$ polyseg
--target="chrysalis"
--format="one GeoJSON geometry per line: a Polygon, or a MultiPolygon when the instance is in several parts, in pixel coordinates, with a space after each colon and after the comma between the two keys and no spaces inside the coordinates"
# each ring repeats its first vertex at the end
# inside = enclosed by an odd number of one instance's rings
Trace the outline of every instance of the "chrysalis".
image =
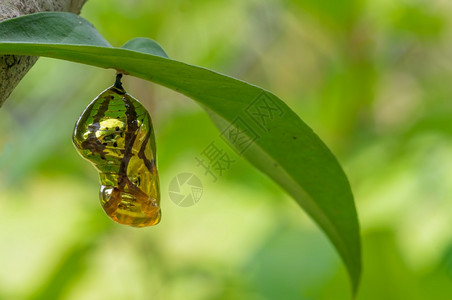
{"type": "Polygon", "coordinates": [[[159,180],[156,165],[156,149],[154,133],[150,115],[140,102],[124,91],[120,80],[123,74],[118,74],[114,85],[104,91],[91,102],[83,112],[76,123],[73,135],[73,142],[81,156],[92,163],[99,172],[101,185],[100,190],[100,198],[102,206],[108,216],[113,220],[119,223],[136,227],[150,226],[159,223],[161,215],[160,206],[159,180]]]}

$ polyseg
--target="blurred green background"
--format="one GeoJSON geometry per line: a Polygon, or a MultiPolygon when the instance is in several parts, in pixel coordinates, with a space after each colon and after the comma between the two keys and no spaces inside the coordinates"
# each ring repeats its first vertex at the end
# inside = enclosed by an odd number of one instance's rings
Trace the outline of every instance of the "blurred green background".
{"type": "MultiPolygon", "coordinates": [[[[350,299],[350,287],[345,269],[331,244],[300,208],[277,186],[254,169],[224,143],[202,109],[184,96],[142,80],[128,77],[124,81],[125,88],[148,108],[153,118],[156,134],[161,184],[163,219],[158,226],[142,229],[129,228],[112,222],[104,213],[98,199],[98,175],[91,165],[79,157],[71,143],[72,127],[86,105],[113,82],[115,72],[67,62],[41,58],[0,111],[0,299],[350,299]],[[196,205],[186,208],[175,205],[168,197],[168,184],[175,176],[184,172],[193,173],[201,179],[204,189],[202,197],[196,205]],[[197,165],[196,158],[212,141],[236,161],[216,181],[197,165]]],[[[452,84],[452,64],[450,58],[452,43],[452,3],[447,1],[329,0],[207,1],[89,0],[80,14],[89,20],[112,45],[118,46],[135,37],[141,36],[156,39],[172,58],[212,69],[264,87],[284,99],[320,136],[337,156],[348,174],[354,192],[362,229],[364,270],[358,299],[452,299],[452,84]]]]}

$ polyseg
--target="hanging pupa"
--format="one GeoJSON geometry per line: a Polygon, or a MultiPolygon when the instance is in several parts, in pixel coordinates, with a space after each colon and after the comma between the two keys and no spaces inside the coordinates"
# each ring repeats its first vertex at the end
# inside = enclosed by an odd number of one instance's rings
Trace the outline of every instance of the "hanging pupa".
{"type": "Polygon", "coordinates": [[[144,227],[158,224],[161,217],[159,183],[156,161],[156,149],[154,132],[150,115],[141,103],[126,92],[122,86],[121,81],[122,74],[118,74],[114,85],[104,91],[91,102],[83,112],[76,123],[73,135],[73,143],[81,156],[92,163],[99,172],[101,185],[100,190],[100,198],[102,206],[108,216],[113,220],[121,224],[137,227],[144,227]]]}

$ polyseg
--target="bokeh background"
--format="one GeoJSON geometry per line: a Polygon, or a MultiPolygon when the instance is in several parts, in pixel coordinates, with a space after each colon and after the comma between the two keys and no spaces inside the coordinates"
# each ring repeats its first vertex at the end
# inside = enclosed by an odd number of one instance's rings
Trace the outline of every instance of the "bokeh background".
{"type": "MultiPolygon", "coordinates": [[[[124,87],[151,111],[156,132],[162,197],[163,220],[158,226],[144,229],[127,228],[110,221],[101,208],[98,197],[98,175],[89,163],[80,158],[71,143],[73,125],[85,106],[114,81],[114,72],[69,62],[41,58],[0,111],[0,299],[350,299],[350,286],[345,269],[333,247],[312,221],[281,189],[252,167],[224,143],[203,110],[188,98],[148,82],[130,77],[124,80],[124,87]],[[193,173],[201,179],[204,188],[201,200],[192,207],[179,207],[169,200],[168,185],[174,177],[183,172],[193,173]],[[197,165],[196,159],[212,141],[236,160],[216,181],[197,165]]],[[[450,55],[452,48],[452,2],[443,0],[340,0],[198,1],[89,0],[80,14],[91,22],[112,45],[118,46],[135,37],[141,36],[156,39],[172,58],[212,69],[264,87],[279,96],[316,131],[338,157],[351,182],[361,223],[364,271],[358,299],[452,299],[452,61],[450,55]]]]}

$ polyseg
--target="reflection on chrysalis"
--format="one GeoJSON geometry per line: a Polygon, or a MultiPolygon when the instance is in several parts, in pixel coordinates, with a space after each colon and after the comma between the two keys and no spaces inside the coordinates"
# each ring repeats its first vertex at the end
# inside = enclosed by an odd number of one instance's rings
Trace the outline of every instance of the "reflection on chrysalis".
{"type": "Polygon", "coordinates": [[[136,227],[150,226],[159,223],[161,215],[160,206],[159,180],[156,164],[156,149],[154,133],[150,116],[146,109],[135,99],[124,90],[120,81],[122,74],[118,74],[114,85],[104,91],[90,103],[81,115],[76,124],[73,136],[73,142],[81,156],[92,163],[99,172],[101,181],[100,196],[102,207],[110,218],[119,223],[136,227]]]}

